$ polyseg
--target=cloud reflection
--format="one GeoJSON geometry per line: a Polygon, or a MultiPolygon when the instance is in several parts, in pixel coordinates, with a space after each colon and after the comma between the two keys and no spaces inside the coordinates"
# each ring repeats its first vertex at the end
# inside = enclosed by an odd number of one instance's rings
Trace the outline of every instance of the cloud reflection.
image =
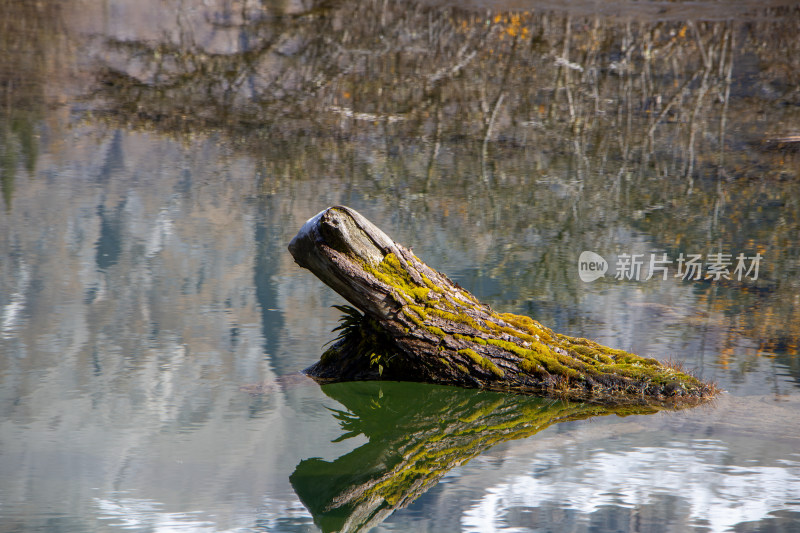
{"type": "Polygon", "coordinates": [[[730,454],[723,441],[696,440],[688,443],[671,443],[662,447],[640,447],[627,451],[612,452],[597,450],[580,458],[579,464],[574,464],[573,450],[557,453],[538,454],[526,470],[486,489],[485,494],[470,508],[463,513],[461,520],[463,531],[484,533],[518,531],[518,525],[510,523],[521,510],[557,508],[575,513],[575,521],[589,523],[593,515],[608,507],[637,509],[636,514],[647,515],[645,507],[660,502],[665,497],[677,498],[685,512],[670,517],[680,521],[683,514],[685,522],[671,525],[687,527],[699,527],[712,532],[728,531],[738,524],[761,521],[780,511],[795,509],[800,502],[800,462],[783,461],[781,466],[752,466],[728,465],[730,454]]]}

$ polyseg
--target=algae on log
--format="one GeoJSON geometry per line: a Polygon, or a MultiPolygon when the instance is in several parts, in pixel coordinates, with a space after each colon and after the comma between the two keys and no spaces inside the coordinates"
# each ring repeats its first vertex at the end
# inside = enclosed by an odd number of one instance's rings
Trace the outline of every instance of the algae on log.
{"type": "Polygon", "coordinates": [[[434,270],[355,211],[345,206],[330,207],[307,221],[288,246],[296,262],[312,272],[364,314],[350,310],[343,319],[339,338],[306,373],[321,380],[393,379],[542,394],[588,401],[685,405],[710,399],[717,391],[715,386],[655,360],[607,347],[590,340],[558,334],[529,317],[496,312],[441,273],[434,270]]]}
{"type": "Polygon", "coordinates": [[[415,383],[387,382],[326,384],[321,388],[326,395],[344,405],[346,410],[332,411],[345,432],[337,441],[363,435],[369,442],[330,462],[317,458],[305,459],[299,463],[289,480],[302,502],[312,514],[316,525],[326,532],[366,531],[380,523],[396,510],[407,506],[432,487],[451,469],[464,464],[498,443],[530,437],[555,423],[613,414],[620,416],[649,414],[659,411],[656,407],[625,405],[607,406],[564,400],[552,400],[526,395],[510,394],[415,383]]]}

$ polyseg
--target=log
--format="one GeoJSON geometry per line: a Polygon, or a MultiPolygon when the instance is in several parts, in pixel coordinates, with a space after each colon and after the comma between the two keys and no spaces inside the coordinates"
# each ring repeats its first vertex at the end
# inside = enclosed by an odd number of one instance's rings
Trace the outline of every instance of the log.
{"type": "Polygon", "coordinates": [[[382,379],[434,383],[535,394],[602,403],[632,403],[683,406],[707,401],[718,392],[716,386],[681,371],[680,367],[605,346],[590,340],[558,334],[530,317],[495,311],[444,275],[425,264],[408,249],[399,245],[354,209],[334,205],[308,220],[288,246],[297,264],[309,270],[354,306],[338,306],[344,313],[336,342],[322,354],[321,360],[304,371],[318,381],[337,381],[382,379]]]}
{"type": "Polygon", "coordinates": [[[344,406],[344,410],[332,410],[345,432],[337,441],[362,435],[368,442],[332,461],[315,458],[305,459],[299,463],[289,479],[300,499],[312,515],[315,523],[322,531],[367,531],[376,526],[396,510],[406,507],[435,485],[450,470],[469,461],[499,443],[531,437],[552,424],[614,414],[620,416],[651,414],[659,410],[649,406],[619,405],[609,406],[487,391],[413,383],[387,382],[363,382],[356,384],[328,384],[321,386],[324,393],[344,406]]]}

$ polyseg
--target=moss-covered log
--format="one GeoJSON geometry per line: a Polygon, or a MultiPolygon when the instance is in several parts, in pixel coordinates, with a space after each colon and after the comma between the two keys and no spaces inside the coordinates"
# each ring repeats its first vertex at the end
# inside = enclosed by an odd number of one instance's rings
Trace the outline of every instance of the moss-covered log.
{"type": "Polygon", "coordinates": [[[658,361],[607,347],[589,340],[558,334],[529,317],[496,312],[442,274],[434,270],[355,211],[345,206],[330,207],[309,220],[288,246],[297,264],[308,269],[362,312],[346,308],[339,340],[323,354],[320,361],[305,371],[314,378],[331,380],[386,379],[414,381],[553,395],[575,399],[609,402],[670,403],[695,403],[712,397],[716,387],[658,361]]]}

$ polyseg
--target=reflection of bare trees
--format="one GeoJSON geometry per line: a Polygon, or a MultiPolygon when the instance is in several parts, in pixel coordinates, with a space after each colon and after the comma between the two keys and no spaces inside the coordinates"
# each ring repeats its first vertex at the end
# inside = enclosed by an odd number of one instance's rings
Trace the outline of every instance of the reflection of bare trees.
{"type": "MultiPolygon", "coordinates": [[[[718,249],[765,253],[764,290],[781,294],[798,292],[799,266],[796,129],[800,121],[800,10],[796,7],[769,8],[745,17],[707,22],[675,16],[629,20],[571,11],[488,13],[455,8],[431,8],[412,2],[288,2],[282,7],[219,0],[190,11],[161,1],[158,8],[141,7],[151,18],[126,24],[123,30],[93,29],[87,47],[100,65],[92,108],[111,121],[182,135],[214,133],[254,155],[265,194],[297,179],[341,177],[350,194],[402,202],[398,224],[413,224],[412,210],[447,229],[454,260],[493,269],[493,277],[535,290],[535,297],[549,301],[574,301],[579,282],[565,266],[565,250],[593,249],[615,239],[613,228],[621,226],[640,232],[668,251],[706,252],[718,249]],[[471,225],[481,231],[460,232],[471,225]]],[[[796,316],[798,305],[780,297],[778,316],[796,316]]]]}
{"type": "Polygon", "coordinates": [[[38,121],[42,119],[45,97],[44,84],[48,59],[48,48],[52,48],[53,35],[59,20],[58,5],[50,3],[36,4],[17,2],[10,0],[0,0],[0,189],[6,208],[10,210],[16,175],[20,166],[30,173],[35,169],[37,155],[36,128],[38,121]]]}
{"type": "MultiPolygon", "coordinates": [[[[771,8],[749,19],[708,22],[676,19],[635,21],[569,13],[485,13],[376,1],[323,5],[287,16],[261,8],[222,25],[238,36],[227,49],[210,47],[189,30],[166,42],[112,40],[101,45],[117,49],[116,60],[107,61],[100,95],[118,119],[170,131],[221,131],[260,159],[266,187],[273,189],[278,179],[345,175],[361,197],[450,191],[445,195],[421,194],[416,207],[454,228],[479,224],[487,242],[475,242],[472,232],[446,246],[469,250],[468,258],[493,272],[514,293],[527,286],[540,301],[574,301],[580,283],[565,264],[564,250],[593,249],[608,241],[610,229],[621,223],[641,231],[669,252],[760,251],[768,257],[759,286],[774,297],[756,300],[775,317],[797,316],[798,304],[780,295],[799,291],[798,216],[796,143],[763,143],[765,139],[791,139],[799,122],[800,12],[796,7],[771,8]],[[500,246],[505,251],[500,258],[483,254],[500,246]]],[[[780,317],[767,328],[748,329],[766,340],[797,336],[780,317]]],[[[710,309],[729,300],[708,293],[710,309]]]]}
{"type": "MultiPolygon", "coordinates": [[[[236,43],[223,52],[204,49],[190,32],[180,32],[180,41],[159,43],[115,40],[105,43],[118,54],[105,71],[102,95],[110,99],[109,109],[129,120],[147,119],[169,129],[223,128],[232,131],[286,138],[301,134],[381,137],[387,133],[436,142],[465,137],[481,142],[484,161],[493,141],[542,150],[570,152],[578,176],[597,169],[597,161],[617,160],[612,173],[621,177],[635,166],[636,174],[685,177],[691,189],[694,177],[720,171],[758,156],[746,151],[725,154],[726,131],[754,122],[754,109],[730,104],[736,57],[785,63],[793,45],[786,34],[796,27],[797,10],[782,11],[787,17],[760,23],[758,36],[743,22],[625,22],[551,13],[486,15],[453,9],[433,10],[416,5],[372,1],[323,7],[290,17],[263,11],[238,18],[236,43]]],[[[756,91],[780,78],[778,72],[764,69],[774,77],[759,84],[745,78],[740,84],[743,93],[756,91]]],[[[786,97],[797,100],[796,90],[786,97]]]]}

